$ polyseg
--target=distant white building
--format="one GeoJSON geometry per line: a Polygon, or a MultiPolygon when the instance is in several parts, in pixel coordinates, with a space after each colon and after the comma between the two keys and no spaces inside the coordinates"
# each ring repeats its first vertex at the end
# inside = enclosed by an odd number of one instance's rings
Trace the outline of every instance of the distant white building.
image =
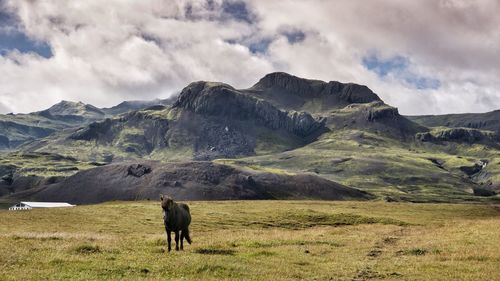
{"type": "Polygon", "coordinates": [[[53,208],[68,207],[72,207],[76,206],[68,203],[60,202],[21,202],[9,208],[9,210],[29,210],[35,208],[53,208]]]}

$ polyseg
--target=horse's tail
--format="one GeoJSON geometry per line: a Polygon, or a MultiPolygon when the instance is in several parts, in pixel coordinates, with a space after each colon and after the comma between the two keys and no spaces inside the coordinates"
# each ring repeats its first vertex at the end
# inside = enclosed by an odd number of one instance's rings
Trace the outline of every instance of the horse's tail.
{"type": "Polygon", "coordinates": [[[187,242],[190,244],[192,243],[192,241],[189,234],[189,229],[187,226],[183,231],[184,236],[187,242]]]}

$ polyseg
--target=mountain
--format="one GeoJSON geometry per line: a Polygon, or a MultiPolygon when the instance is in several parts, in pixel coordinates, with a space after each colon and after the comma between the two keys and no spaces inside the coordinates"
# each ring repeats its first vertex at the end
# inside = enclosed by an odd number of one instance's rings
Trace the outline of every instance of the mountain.
{"type": "Polygon", "coordinates": [[[102,108],[101,110],[108,115],[112,116],[122,114],[127,112],[139,110],[158,105],[168,106],[174,103],[177,97],[178,96],[174,96],[166,99],[157,99],[149,101],[140,100],[130,101],[125,101],[117,105],[110,108],[102,108]]]}
{"type": "MultiPolygon", "coordinates": [[[[285,177],[284,175],[308,176],[316,185],[324,185],[317,178],[367,192],[389,201],[435,202],[492,201],[498,200],[500,191],[500,139],[496,127],[500,121],[487,114],[474,116],[481,128],[464,128],[460,123],[429,127],[421,119],[399,115],[398,109],[384,103],[375,93],[365,86],[355,84],[304,79],[284,73],[270,73],[249,89],[237,89],[225,83],[200,81],[187,85],[176,98],[161,105],[137,102],[124,103],[112,109],[99,109],[105,116],[78,127],[68,127],[22,145],[18,157],[26,160],[17,161],[15,172],[5,175],[6,179],[24,180],[30,183],[22,185],[60,192],[74,183],[70,178],[84,180],[84,175],[99,178],[99,172],[106,176],[110,182],[124,184],[132,189],[127,196],[137,195],[139,186],[122,181],[124,166],[115,169],[100,167],[85,172],[95,164],[112,166],[154,160],[159,170],[166,172],[177,169],[173,163],[191,163],[192,168],[186,175],[187,179],[200,168],[208,167],[192,161],[208,161],[208,165],[221,165],[234,168],[237,172],[250,171],[278,177],[285,183],[281,188],[292,188],[290,181],[298,181],[297,177],[285,177]],[[50,154],[55,152],[78,162],[65,161],[63,166],[78,168],[72,172],[60,173],[61,161],[53,161],[44,167],[43,177],[34,181],[22,166],[33,162],[23,155],[50,154]],[[54,170],[61,178],[48,180],[54,170]],[[113,112],[125,112],[118,115],[109,115],[113,112]],[[57,189],[48,188],[53,184],[57,189]],[[56,168],[47,170],[50,165],[56,168]]],[[[9,196],[35,196],[32,189],[17,191],[16,180],[2,180],[9,196]]],[[[253,190],[235,194],[224,186],[213,183],[213,187],[225,190],[219,198],[243,198],[253,190]]],[[[10,155],[0,162],[5,171],[12,171],[10,155]]],[[[177,195],[188,196],[180,189],[167,189],[177,195]]],[[[102,116],[91,108],[90,112],[96,116],[102,116]]],[[[304,194],[296,193],[296,198],[303,198],[304,194]]],[[[185,192],[196,192],[193,186],[185,192]]],[[[86,186],[95,193],[101,191],[86,186]]],[[[154,191],[147,191],[149,197],[154,191]]]]}
{"type": "Polygon", "coordinates": [[[80,102],[62,101],[45,110],[27,114],[14,114],[0,115],[0,150],[13,150],[24,144],[41,139],[62,130],[81,127],[96,121],[111,117],[134,110],[138,110],[158,105],[170,105],[175,101],[175,97],[169,99],[146,101],[125,101],[114,107],[100,109],[94,106],[80,102]]]}
{"type": "Polygon", "coordinates": [[[172,107],[155,107],[137,111],[133,111],[112,119],[106,119],[72,131],[63,132],[25,146],[23,150],[51,152],[55,150],[64,152],[74,157],[78,157],[93,161],[107,161],[111,158],[116,161],[146,157],[151,159],[172,160],[208,160],[218,158],[232,158],[267,153],[278,152],[299,147],[314,140],[325,129],[323,118],[315,118],[306,112],[290,112],[281,110],[266,101],[244,94],[225,84],[208,82],[196,82],[185,87],[172,107]]]}
{"type": "Polygon", "coordinates": [[[96,107],[91,105],[80,102],[65,101],[64,100],[60,102],[45,110],[37,113],[48,118],[67,118],[69,122],[80,119],[82,120],[87,119],[94,120],[102,119],[105,115],[105,113],[96,107]]]}
{"type": "Polygon", "coordinates": [[[14,114],[0,115],[0,150],[14,149],[23,144],[46,137],[55,132],[69,128],[81,126],[106,117],[106,114],[96,107],[79,102],[62,101],[54,105],[48,109],[38,112],[27,114],[14,114]]]}

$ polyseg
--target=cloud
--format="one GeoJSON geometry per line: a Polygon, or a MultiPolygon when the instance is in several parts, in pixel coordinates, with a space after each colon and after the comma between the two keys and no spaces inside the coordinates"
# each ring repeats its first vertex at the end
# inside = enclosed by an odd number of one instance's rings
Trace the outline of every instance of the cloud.
{"type": "Polygon", "coordinates": [[[11,110],[1,102],[0,103],[0,114],[5,114],[11,112],[11,110]]]}
{"type": "Polygon", "coordinates": [[[388,103],[398,107],[402,113],[415,114],[486,111],[500,108],[500,47],[497,43],[500,39],[500,4],[494,0],[430,0],[401,2],[392,0],[356,1],[287,0],[277,1],[253,0],[155,0],[133,1],[109,0],[104,4],[99,0],[77,1],[56,0],[46,1],[18,0],[0,0],[7,12],[0,16],[0,25],[15,31],[19,39],[13,39],[0,55],[0,99],[5,106],[17,112],[33,111],[48,107],[62,99],[79,100],[99,106],[110,106],[126,99],[149,99],[169,96],[193,80],[223,81],[240,88],[248,87],[265,74],[274,71],[284,71],[308,78],[358,83],[368,85],[388,103]]]}

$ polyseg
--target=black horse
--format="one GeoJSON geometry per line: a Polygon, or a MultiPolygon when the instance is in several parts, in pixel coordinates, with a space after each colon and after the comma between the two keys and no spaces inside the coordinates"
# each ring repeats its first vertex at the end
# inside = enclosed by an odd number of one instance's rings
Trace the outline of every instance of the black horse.
{"type": "Polygon", "coordinates": [[[171,249],[171,234],[172,230],[175,234],[176,250],[177,252],[179,249],[179,231],[180,233],[180,249],[183,250],[183,239],[185,238],[190,245],[192,241],[189,235],[189,225],[191,221],[191,217],[190,212],[188,205],[181,203],[175,203],[171,197],[161,195],[160,197],[164,215],[164,221],[165,229],[167,234],[168,250],[170,253],[171,249]]]}

